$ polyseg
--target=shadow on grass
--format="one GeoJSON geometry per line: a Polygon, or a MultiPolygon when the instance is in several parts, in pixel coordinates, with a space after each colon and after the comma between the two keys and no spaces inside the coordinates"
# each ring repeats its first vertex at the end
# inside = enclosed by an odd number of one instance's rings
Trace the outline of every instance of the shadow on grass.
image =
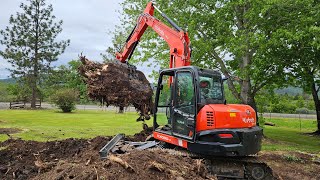
{"type": "Polygon", "coordinates": [[[55,113],[68,114],[76,114],[78,112],[71,112],[73,111],[69,112],[65,112],[57,110],[53,112],[55,113]]]}

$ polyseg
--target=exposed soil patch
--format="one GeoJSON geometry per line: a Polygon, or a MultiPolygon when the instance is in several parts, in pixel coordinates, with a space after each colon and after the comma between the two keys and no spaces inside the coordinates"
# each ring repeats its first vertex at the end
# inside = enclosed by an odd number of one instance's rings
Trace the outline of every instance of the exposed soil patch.
{"type": "MultiPolygon", "coordinates": [[[[0,151],[0,179],[40,179],[93,179],[201,179],[216,178],[207,172],[202,160],[170,154],[160,149],[140,151],[134,150],[127,154],[113,155],[109,159],[101,160],[97,152],[113,137],[97,137],[89,140],[81,139],[68,139],[60,141],[43,142],[27,141],[16,139],[10,139],[4,142],[0,143],[0,147],[7,147],[0,151]]],[[[320,172],[320,165],[314,162],[314,157],[308,154],[281,152],[261,152],[258,159],[269,164],[275,173],[280,175],[284,179],[320,179],[319,170],[320,172]]],[[[135,141],[140,141],[151,133],[144,131],[133,136],[126,138],[135,141]]]]}
{"type": "Polygon", "coordinates": [[[15,128],[0,128],[0,134],[12,134],[20,132],[22,130],[15,128]]]}
{"type": "Polygon", "coordinates": [[[320,179],[320,164],[318,160],[319,157],[315,155],[296,152],[277,152],[271,151],[273,152],[261,152],[259,158],[268,164],[273,170],[275,172],[283,179],[301,180],[304,179],[309,180],[313,179],[316,180],[320,179]]]}

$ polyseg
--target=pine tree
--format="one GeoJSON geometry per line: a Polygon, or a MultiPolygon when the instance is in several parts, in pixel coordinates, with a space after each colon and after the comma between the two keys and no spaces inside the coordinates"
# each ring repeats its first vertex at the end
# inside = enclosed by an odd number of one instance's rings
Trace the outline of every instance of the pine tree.
{"type": "Polygon", "coordinates": [[[42,75],[50,71],[51,63],[57,60],[59,55],[63,53],[65,49],[69,44],[71,40],[63,40],[59,42],[56,41],[57,36],[62,30],[62,20],[57,21],[55,16],[52,15],[53,9],[52,5],[47,5],[45,0],[27,0],[27,3],[21,3],[20,7],[22,12],[17,12],[16,15],[10,15],[9,24],[5,29],[0,31],[0,33],[3,37],[0,41],[1,44],[5,46],[5,50],[0,50],[0,55],[10,63],[12,64],[11,75],[28,86],[31,90],[31,108],[35,108],[36,100],[39,96],[39,85],[43,77],[42,75]]]}

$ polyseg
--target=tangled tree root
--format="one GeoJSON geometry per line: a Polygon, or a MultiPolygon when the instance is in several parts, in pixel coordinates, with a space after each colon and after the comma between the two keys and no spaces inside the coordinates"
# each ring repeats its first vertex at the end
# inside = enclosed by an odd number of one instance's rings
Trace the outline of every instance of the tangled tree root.
{"type": "Polygon", "coordinates": [[[122,108],[132,105],[140,112],[140,116],[137,120],[142,120],[142,121],[150,119],[150,115],[152,111],[153,106],[152,99],[153,92],[149,82],[141,71],[139,71],[129,65],[116,61],[105,63],[101,63],[93,62],[87,59],[83,56],[81,56],[80,59],[83,65],[79,67],[79,72],[84,78],[85,83],[87,84],[88,96],[93,100],[99,100],[102,104],[107,106],[111,105],[116,106],[122,108]]]}

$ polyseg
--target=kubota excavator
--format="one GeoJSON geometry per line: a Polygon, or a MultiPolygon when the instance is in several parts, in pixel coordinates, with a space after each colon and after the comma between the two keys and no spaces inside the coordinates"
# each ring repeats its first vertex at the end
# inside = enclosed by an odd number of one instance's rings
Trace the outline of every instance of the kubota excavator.
{"type": "MultiPolygon", "coordinates": [[[[161,71],[157,85],[153,115],[153,138],[158,141],[184,148],[193,153],[205,155],[222,157],[229,156],[238,157],[251,155],[259,152],[261,148],[262,130],[256,123],[256,114],[253,108],[247,105],[233,104],[227,104],[224,96],[223,79],[220,73],[217,71],[190,66],[191,62],[191,51],[188,33],[183,30],[155,6],[153,2],[149,2],[144,11],[138,18],[137,24],[127,39],[122,51],[115,54],[116,58],[124,64],[130,59],[141,37],[148,27],[152,29],[167,42],[170,48],[170,55],[169,68],[161,71]],[[173,28],[169,27],[158,19],[154,17],[154,10],[157,10],[161,15],[173,28]],[[159,109],[166,109],[166,116],[158,113],[159,109]]],[[[100,154],[105,155],[106,151],[114,147],[116,143],[122,138],[119,134],[101,150],[100,154]]],[[[265,170],[259,167],[249,175],[255,179],[265,178],[265,170]]],[[[235,175],[231,173],[231,176],[221,176],[224,177],[245,177],[244,173],[235,175]]],[[[151,143],[143,145],[140,149],[144,149],[155,145],[155,143],[151,143]]]]}
{"type": "Polygon", "coordinates": [[[220,73],[216,71],[190,66],[191,62],[190,58],[191,54],[190,43],[188,33],[184,31],[162,12],[150,1],[143,13],[139,16],[137,24],[127,39],[122,52],[116,54],[116,58],[124,63],[130,58],[147,27],[151,27],[160,36],[167,42],[170,48],[170,54],[169,69],[162,70],[158,81],[155,99],[154,118],[154,128],[153,137],[158,140],[183,147],[193,152],[210,155],[237,156],[244,156],[257,153],[261,149],[262,129],[256,123],[256,114],[253,108],[247,105],[231,104],[226,104],[223,88],[223,80],[220,73]],[[167,108],[167,125],[158,127],[158,108],[167,108]],[[169,98],[165,102],[160,101],[162,93],[165,89],[168,79],[170,80],[169,98]],[[175,29],[169,27],[153,16],[155,8],[175,29]]]}

